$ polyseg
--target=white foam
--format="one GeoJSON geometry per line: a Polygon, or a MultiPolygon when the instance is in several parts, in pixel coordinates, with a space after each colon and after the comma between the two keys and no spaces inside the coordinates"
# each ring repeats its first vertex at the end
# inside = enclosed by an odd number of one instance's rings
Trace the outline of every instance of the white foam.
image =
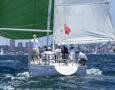
{"type": "Polygon", "coordinates": [[[0,89],[7,90],[13,90],[15,89],[11,86],[8,86],[4,84],[0,84],[0,89]]]}
{"type": "Polygon", "coordinates": [[[102,75],[102,71],[101,70],[92,68],[93,69],[88,69],[87,72],[88,75],[93,75],[98,76],[102,75]]]}
{"type": "Polygon", "coordinates": [[[13,76],[10,74],[4,74],[4,76],[8,78],[9,77],[11,77],[12,80],[17,79],[23,80],[26,79],[30,77],[29,72],[22,72],[24,73],[19,73],[15,76],[13,76]]]}
{"type": "Polygon", "coordinates": [[[16,77],[11,77],[12,80],[17,79],[24,80],[30,77],[29,72],[24,72],[22,73],[18,73],[16,77]]]}
{"type": "Polygon", "coordinates": [[[12,77],[12,75],[10,74],[4,74],[5,77],[12,77]]]}
{"type": "Polygon", "coordinates": [[[29,73],[30,72],[22,72],[24,73],[19,73],[15,76],[14,76],[10,74],[4,74],[3,76],[6,78],[8,78],[8,82],[6,83],[4,83],[0,84],[0,90],[2,89],[5,90],[15,90],[13,86],[16,86],[22,83],[24,79],[25,80],[28,80],[30,76],[29,73]]]}
{"type": "Polygon", "coordinates": [[[17,76],[24,77],[30,77],[29,72],[25,72],[21,73],[18,73],[17,76]]]}

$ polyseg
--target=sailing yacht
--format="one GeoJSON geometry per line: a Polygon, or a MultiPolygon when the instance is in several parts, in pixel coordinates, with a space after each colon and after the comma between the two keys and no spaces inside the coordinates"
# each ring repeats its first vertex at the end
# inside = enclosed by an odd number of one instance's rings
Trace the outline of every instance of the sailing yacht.
{"type": "MultiPolygon", "coordinates": [[[[98,43],[102,42],[113,41],[115,38],[115,33],[113,29],[110,15],[109,10],[109,0],[27,0],[23,0],[23,2],[21,1],[14,2],[12,1],[13,4],[9,5],[9,9],[7,8],[3,8],[2,13],[5,13],[5,15],[1,14],[0,18],[3,22],[0,22],[0,34],[4,37],[16,39],[28,39],[32,38],[32,35],[35,34],[40,37],[42,36],[50,36],[48,35],[52,33],[53,30],[53,49],[55,49],[55,45],[58,44],[69,44],[67,45],[74,44],[83,44],[98,43]],[[64,30],[64,26],[65,24],[71,29],[70,33],[67,35],[64,30]],[[18,2],[18,7],[17,5],[15,9],[16,9],[14,13],[13,14],[14,5],[17,4],[18,2]],[[11,10],[7,16],[8,10],[10,11],[11,10]],[[11,17],[14,16],[16,17],[11,17]]],[[[28,68],[30,73],[33,77],[44,76],[50,76],[67,75],[71,75],[86,74],[87,66],[83,66],[77,63],[71,62],[66,64],[64,63],[50,63],[46,65],[38,65],[40,64],[29,63],[28,68]]],[[[4,2],[3,7],[7,6],[7,0],[2,1],[4,2]]],[[[47,38],[47,44],[48,42],[48,37],[47,38]]]]}

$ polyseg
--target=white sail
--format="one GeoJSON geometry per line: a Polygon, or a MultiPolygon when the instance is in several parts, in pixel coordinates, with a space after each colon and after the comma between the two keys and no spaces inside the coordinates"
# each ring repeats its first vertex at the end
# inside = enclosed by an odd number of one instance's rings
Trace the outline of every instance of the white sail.
{"type": "Polygon", "coordinates": [[[60,5],[64,4],[62,5],[66,4],[70,4],[68,5],[73,4],[71,5],[76,4],[81,4],[82,3],[87,4],[96,3],[100,3],[107,2],[108,4],[109,0],[56,0],[56,5],[60,5]]]}
{"type": "Polygon", "coordinates": [[[109,9],[109,0],[55,0],[55,6],[54,11],[55,9],[54,24],[54,38],[55,44],[61,43],[70,44],[81,44],[94,43],[106,41],[113,40],[115,39],[115,33],[113,29],[110,14],[109,9]],[[71,30],[70,34],[68,35],[65,34],[64,28],[64,24],[66,24],[71,30]]]}

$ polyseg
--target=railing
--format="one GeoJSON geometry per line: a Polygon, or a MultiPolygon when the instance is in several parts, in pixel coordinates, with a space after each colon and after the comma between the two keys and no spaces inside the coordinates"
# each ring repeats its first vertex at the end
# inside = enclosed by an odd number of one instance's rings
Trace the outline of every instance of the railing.
{"type": "MultiPolygon", "coordinates": [[[[72,64],[72,67],[74,63],[77,63],[77,61],[74,56],[70,56],[67,54],[62,54],[64,55],[60,54],[59,55],[53,54],[47,54],[39,56],[42,57],[40,59],[40,65],[54,65],[52,64],[57,63],[58,66],[59,64],[59,66],[63,64],[67,65],[68,63],[71,64],[72,64]]],[[[32,55],[30,55],[28,59],[29,59],[31,63],[32,60],[32,55]]],[[[34,62],[30,64],[35,64],[34,62]]],[[[39,63],[35,63],[37,64],[39,64],[39,63]]],[[[36,61],[37,61],[37,60],[36,59],[36,61]]]]}

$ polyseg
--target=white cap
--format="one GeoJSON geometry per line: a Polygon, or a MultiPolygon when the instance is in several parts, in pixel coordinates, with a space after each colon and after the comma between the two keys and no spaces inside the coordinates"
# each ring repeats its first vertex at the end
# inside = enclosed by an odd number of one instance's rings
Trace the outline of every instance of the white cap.
{"type": "Polygon", "coordinates": [[[59,46],[61,46],[60,42],[58,45],[59,46]]]}
{"type": "Polygon", "coordinates": [[[63,46],[66,44],[62,43],[59,45],[63,46]]]}
{"type": "Polygon", "coordinates": [[[46,48],[49,50],[51,50],[51,47],[46,48]]]}
{"type": "Polygon", "coordinates": [[[77,48],[76,52],[80,52],[77,48]]]}

